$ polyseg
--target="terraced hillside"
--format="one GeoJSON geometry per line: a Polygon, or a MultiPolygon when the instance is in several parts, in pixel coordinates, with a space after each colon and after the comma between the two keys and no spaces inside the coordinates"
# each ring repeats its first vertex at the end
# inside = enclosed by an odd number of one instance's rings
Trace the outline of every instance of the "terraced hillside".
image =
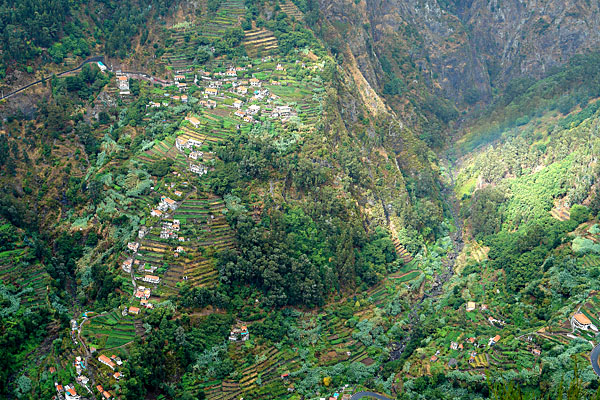
{"type": "MultiPolygon", "coordinates": [[[[21,294],[19,298],[21,306],[32,308],[39,306],[47,301],[47,286],[50,282],[50,277],[46,271],[44,266],[35,260],[32,253],[32,249],[22,241],[15,243],[12,249],[0,252],[0,282],[6,285],[13,285],[21,294]]],[[[8,231],[14,228],[8,223],[2,224],[2,220],[0,220],[0,231],[8,231]]]]}
{"type": "Polygon", "coordinates": [[[278,46],[277,40],[271,31],[264,29],[257,29],[246,31],[243,44],[249,57],[260,57],[272,54],[277,50],[278,46]]]}

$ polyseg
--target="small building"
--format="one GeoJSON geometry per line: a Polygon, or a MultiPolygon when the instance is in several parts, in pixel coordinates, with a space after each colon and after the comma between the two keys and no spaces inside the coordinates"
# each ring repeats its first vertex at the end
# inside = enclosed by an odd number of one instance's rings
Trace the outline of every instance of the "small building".
{"type": "Polygon", "coordinates": [[[278,63],[276,67],[276,70],[279,71],[284,71],[284,69],[282,65],[283,64],[278,63]]]}
{"type": "Polygon", "coordinates": [[[137,242],[129,242],[127,246],[128,249],[136,253],[139,248],[139,243],[137,242]]]}
{"type": "Polygon", "coordinates": [[[178,197],[181,197],[183,193],[180,191],[174,191],[174,195],[178,197]]]}
{"type": "Polygon", "coordinates": [[[247,326],[241,326],[240,330],[240,334],[243,341],[245,341],[249,339],[249,332],[247,326]]]}
{"type": "Polygon", "coordinates": [[[261,86],[261,82],[257,79],[256,78],[252,78],[249,80],[250,86],[256,87],[260,87],[261,86]]]}
{"type": "Polygon", "coordinates": [[[55,382],[55,387],[58,393],[62,393],[64,391],[64,387],[60,384],[57,382],[55,382]]]}
{"type": "Polygon", "coordinates": [[[109,400],[113,397],[112,396],[109,392],[105,391],[102,394],[102,395],[105,400],[109,400]]]}
{"type": "Polygon", "coordinates": [[[145,275],[143,279],[144,282],[152,283],[157,284],[159,283],[160,279],[158,276],[149,275],[145,275]]]}
{"type": "Polygon", "coordinates": [[[128,313],[131,315],[138,315],[140,310],[138,307],[130,306],[129,309],[128,313]]]}
{"type": "Polygon", "coordinates": [[[450,347],[453,350],[458,350],[458,343],[456,342],[451,342],[450,347]]]}
{"type": "Polygon", "coordinates": [[[185,120],[189,122],[196,128],[200,125],[200,120],[198,118],[194,117],[186,117],[185,120]]]}
{"type": "Polygon", "coordinates": [[[153,211],[152,209],[151,215],[155,217],[160,217],[162,215],[162,211],[158,210],[159,209],[154,209],[153,211]]]}
{"type": "Polygon", "coordinates": [[[141,239],[145,236],[148,231],[148,228],[145,226],[143,226],[143,227],[139,229],[138,234],[138,238],[141,239]]]}
{"type": "Polygon", "coordinates": [[[115,364],[111,359],[104,355],[100,355],[98,358],[98,361],[107,366],[113,370],[114,370],[116,365],[115,364]]]}
{"type": "Polygon", "coordinates": [[[497,335],[492,338],[489,339],[489,341],[488,346],[492,346],[496,344],[501,338],[500,335],[497,335]]]}
{"type": "Polygon", "coordinates": [[[69,385],[70,386],[65,387],[65,399],[68,400],[78,400],[81,398],[80,397],[76,392],[75,388],[73,386],[69,385]]]}
{"type": "Polygon", "coordinates": [[[258,113],[261,109],[262,108],[258,105],[254,104],[249,107],[248,106],[247,112],[252,115],[254,115],[258,113]]]}
{"type": "Polygon", "coordinates": [[[249,89],[245,86],[239,86],[236,88],[236,92],[241,95],[243,95],[247,94],[248,90],[249,89]]]}
{"type": "Polygon", "coordinates": [[[120,380],[121,376],[122,376],[120,372],[115,372],[113,375],[113,376],[117,381],[120,380]]]}
{"type": "Polygon", "coordinates": [[[469,301],[468,303],[467,301],[466,311],[469,312],[475,310],[476,306],[475,302],[469,301]]]}
{"type": "Polygon", "coordinates": [[[243,103],[241,100],[235,100],[233,103],[233,107],[237,109],[240,109],[242,107],[243,103]]]}
{"type": "Polygon", "coordinates": [[[175,82],[181,82],[185,81],[185,76],[183,75],[175,75],[174,78],[175,82]]]}
{"type": "Polygon", "coordinates": [[[206,88],[204,93],[204,97],[207,98],[210,96],[217,96],[218,94],[218,90],[215,88],[206,88]]]}
{"type": "Polygon", "coordinates": [[[535,356],[539,356],[541,355],[541,351],[539,349],[535,348],[532,349],[532,354],[535,356]]]}
{"type": "Polygon", "coordinates": [[[100,394],[101,393],[104,391],[104,390],[102,386],[101,385],[97,385],[96,388],[100,394]]]}
{"type": "Polygon", "coordinates": [[[431,362],[433,363],[438,361],[438,356],[436,355],[432,355],[430,359],[430,363],[431,362]]]}
{"type": "Polygon", "coordinates": [[[590,329],[594,331],[598,331],[597,326],[593,325],[591,320],[585,315],[579,311],[573,315],[570,321],[573,330],[578,329],[586,331],[590,329]]]}
{"type": "Polygon", "coordinates": [[[129,81],[127,77],[122,75],[117,77],[117,86],[121,93],[122,94],[128,93],[130,88],[129,87],[129,81]]]}
{"type": "Polygon", "coordinates": [[[188,97],[187,95],[183,95],[181,96],[181,100],[183,103],[187,103],[188,101],[188,97]]]}
{"type": "Polygon", "coordinates": [[[229,77],[237,77],[237,74],[235,69],[231,69],[227,71],[226,75],[229,77]]]}

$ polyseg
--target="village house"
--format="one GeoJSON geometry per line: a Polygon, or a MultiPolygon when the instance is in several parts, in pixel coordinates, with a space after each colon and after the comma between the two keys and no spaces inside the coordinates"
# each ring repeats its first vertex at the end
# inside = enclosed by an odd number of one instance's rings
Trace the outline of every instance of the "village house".
{"type": "Polygon", "coordinates": [[[260,87],[261,86],[261,82],[257,79],[256,78],[252,78],[249,80],[250,86],[256,87],[260,87]]]}
{"type": "Polygon", "coordinates": [[[237,75],[236,70],[232,69],[231,69],[227,71],[226,75],[229,77],[237,77],[237,75]]]}
{"type": "Polygon", "coordinates": [[[585,315],[578,310],[572,317],[570,321],[573,330],[578,329],[586,331],[590,329],[594,331],[598,331],[597,326],[593,325],[591,320],[585,315]]]}
{"type": "Polygon", "coordinates": [[[177,85],[180,92],[183,92],[187,90],[187,83],[183,82],[179,82],[177,85]]]}
{"type": "Polygon", "coordinates": [[[241,100],[235,100],[233,103],[233,107],[237,109],[240,109],[242,107],[243,103],[241,100]]]}
{"type": "Polygon", "coordinates": [[[187,103],[188,101],[188,97],[187,95],[183,95],[181,96],[181,100],[183,103],[187,103]]]}
{"type": "Polygon", "coordinates": [[[76,392],[75,388],[71,385],[67,385],[65,388],[65,399],[68,400],[78,400],[81,398],[80,397],[76,392]]]}
{"type": "Polygon", "coordinates": [[[194,117],[186,117],[185,120],[189,122],[196,128],[200,125],[200,120],[198,118],[194,117]]]}
{"type": "Polygon", "coordinates": [[[156,209],[155,209],[151,211],[151,216],[155,217],[159,217],[163,214],[162,213],[160,210],[156,209]]]}
{"type": "Polygon", "coordinates": [[[458,343],[456,342],[451,342],[450,348],[453,350],[457,350],[458,348],[458,343]]]}
{"type": "Polygon", "coordinates": [[[120,94],[129,94],[129,89],[130,91],[129,85],[129,81],[127,77],[122,75],[117,77],[117,86],[120,91],[120,94]]]}
{"type": "Polygon", "coordinates": [[[476,306],[475,302],[469,301],[466,306],[466,311],[469,312],[475,310],[476,306]]]}
{"type": "Polygon", "coordinates": [[[245,112],[241,110],[238,110],[233,114],[238,117],[243,118],[246,114],[245,112]]]}
{"type": "Polygon", "coordinates": [[[209,97],[210,96],[217,96],[218,92],[219,91],[215,88],[210,88],[210,87],[205,89],[204,96],[205,99],[209,97]]]}
{"type": "Polygon", "coordinates": [[[194,151],[189,154],[189,158],[196,160],[200,157],[202,157],[202,152],[201,152],[194,151]]]}
{"type": "Polygon", "coordinates": [[[174,195],[178,197],[181,197],[183,193],[180,191],[174,191],[174,195]]]}
{"type": "Polygon", "coordinates": [[[252,115],[254,115],[258,113],[260,111],[261,107],[258,105],[255,104],[248,107],[247,112],[252,115]]]}
{"type": "Polygon", "coordinates": [[[241,95],[243,95],[247,94],[248,90],[249,89],[245,86],[239,86],[236,88],[236,92],[241,95]]]}
{"type": "Polygon", "coordinates": [[[115,362],[118,366],[122,365],[122,360],[120,358],[113,354],[111,357],[111,360],[115,362]]]}
{"type": "Polygon", "coordinates": [[[134,262],[130,259],[126,260],[125,260],[122,265],[122,269],[127,273],[130,273],[131,271],[132,262],[134,262]]]}
{"type": "Polygon", "coordinates": [[[283,68],[282,64],[278,63],[276,67],[276,71],[284,71],[284,66],[283,68]]]}
{"type": "Polygon", "coordinates": [[[100,355],[98,358],[98,361],[107,366],[113,370],[114,370],[116,365],[115,364],[111,359],[104,355],[100,355]]]}
{"type": "Polygon", "coordinates": [[[240,334],[243,341],[245,341],[249,339],[249,332],[247,326],[241,326],[240,331],[241,331],[240,334]]]}
{"type": "Polygon", "coordinates": [[[145,275],[143,279],[144,282],[147,282],[157,284],[159,283],[160,279],[158,276],[149,275],[145,275]]]}
{"type": "Polygon", "coordinates": [[[207,173],[207,168],[204,166],[203,165],[191,164],[190,167],[190,171],[197,174],[202,175],[207,173]]]}
{"type": "Polygon", "coordinates": [[[143,227],[139,229],[138,234],[138,238],[141,239],[145,236],[148,231],[148,228],[145,226],[143,226],[143,227]]]}
{"type": "Polygon", "coordinates": [[[96,388],[100,394],[101,393],[104,391],[104,390],[102,386],[101,385],[97,385],[96,388]]]}
{"type": "Polygon", "coordinates": [[[110,400],[112,397],[110,393],[106,391],[105,390],[102,394],[104,399],[106,400],[110,400]]]}
{"type": "Polygon", "coordinates": [[[113,376],[117,381],[120,380],[121,376],[122,376],[120,372],[115,372],[117,373],[113,374],[113,376]]]}
{"type": "Polygon", "coordinates": [[[185,76],[183,75],[175,75],[174,78],[175,82],[181,82],[185,81],[185,76]]]}
{"type": "Polygon", "coordinates": [[[128,249],[134,252],[138,252],[137,251],[139,247],[139,243],[135,242],[129,242],[127,246],[128,249]]]}
{"type": "Polygon", "coordinates": [[[64,391],[64,387],[60,384],[57,383],[59,382],[55,382],[55,386],[56,390],[58,393],[62,393],[64,391]]]}
{"type": "Polygon", "coordinates": [[[488,346],[492,346],[496,344],[501,338],[500,335],[497,335],[492,338],[489,339],[489,341],[488,346]]]}
{"type": "Polygon", "coordinates": [[[132,306],[129,308],[128,314],[131,315],[138,315],[140,310],[139,308],[132,306]]]}
{"type": "Polygon", "coordinates": [[[254,121],[253,117],[252,117],[248,115],[244,116],[243,119],[244,121],[249,123],[254,121]]]}
{"type": "Polygon", "coordinates": [[[532,349],[532,354],[535,356],[539,356],[541,355],[541,351],[539,349],[535,348],[532,349]]]}
{"type": "Polygon", "coordinates": [[[162,196],[161,199],[161,203],[164,203],[169,209],[174,210],[177,208],[177,204],[176,201],[169,198],[165,196],[162,196]]]}
{"type": "Polygon", "coordinates": [[[142,286],[138,286],[136,291],[135,293],[135,297],[139,299],[144,300],[149,298],[151,294],[151,290],[142,286]]]}

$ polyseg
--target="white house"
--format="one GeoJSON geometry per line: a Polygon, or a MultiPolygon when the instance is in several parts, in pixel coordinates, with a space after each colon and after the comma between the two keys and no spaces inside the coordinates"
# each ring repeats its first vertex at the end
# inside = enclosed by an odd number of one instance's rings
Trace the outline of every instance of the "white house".
{"type": "Polygon", "coordinates": [[[571,326],[573,330],[578,329],[586,331],[590,329],[597,332],[598,330],[596,326],[592,324],[592,321],[585,315],[579,311],[572,316],[571,321],[571,326]]]}
{"type": "Polygon", "coordinates": [[[157,284],[159,283],[160,279],[158,276],[149,275],[145,275],[143,279],[144,282],[147,282],[157,284]]]}

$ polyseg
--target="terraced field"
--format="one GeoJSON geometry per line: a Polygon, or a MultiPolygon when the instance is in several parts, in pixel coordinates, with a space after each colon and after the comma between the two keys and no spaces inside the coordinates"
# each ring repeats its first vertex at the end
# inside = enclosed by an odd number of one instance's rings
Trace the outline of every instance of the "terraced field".
{"type": "Polygon", "coordinates": [[[130,316],[123,316],[115,311],[92,318],[83,325],[82,333],[88,343],[100,349],[108,349],[118,347],[133,341],[136,335],[136,328],[134,324],[134,319],[130,316]]]}
{"type": "Polygon", "coordinates": [[[35,308],[43,304],[46,300],[46,288],[51,279],[42,264],[38,264],[23,266],[20,261],[30,251],[27,247],[24,247],[0,253],[0,282],[14,285],[20,290],[29,288],[33,291],[24,293],[21,298],[21,305],[26,307],[35,308]],[[27,273],[23,273],[26,268],[27,273]]]}
{"type": "Polygon", "coordinates": [[[273,54],[278,48],[278,42],[272,32],[266,29],[253,29],[249,31],[246,31],[244,41],[243,39],[243,44],[249,57],[260,57],[273,54]]]}
{"type": "MultiPolygon", "coordinates": [[[[210,15],[204,20],[200,20],[193,23],[187,23],[175,25],[170,29],[166,30],[165,34],[174,43],[167,48],[165,52],[161,57],[161,61],[165,64],[169,66],[175,71],[185,71],[192,67],[193,65],[197,50],[201,44],[201,39],[215,40],[221,38],[227,30],[239,25],[245,14],[245,6],[243,0],[225,0],[214,15],[210,15]]],[[[191,76],[186,76],[186,81],[189,82],[191,76]]]]}
{"type": "Polygon", "coordinates": [[[285,0],[287,1],[282,2],[280,6],[282,11],[284,12],[291,17],[293,17],[298,21],[304,20],[303,19],[304,15],[303,14],[294,3],[289,0],[285,0]]]}

